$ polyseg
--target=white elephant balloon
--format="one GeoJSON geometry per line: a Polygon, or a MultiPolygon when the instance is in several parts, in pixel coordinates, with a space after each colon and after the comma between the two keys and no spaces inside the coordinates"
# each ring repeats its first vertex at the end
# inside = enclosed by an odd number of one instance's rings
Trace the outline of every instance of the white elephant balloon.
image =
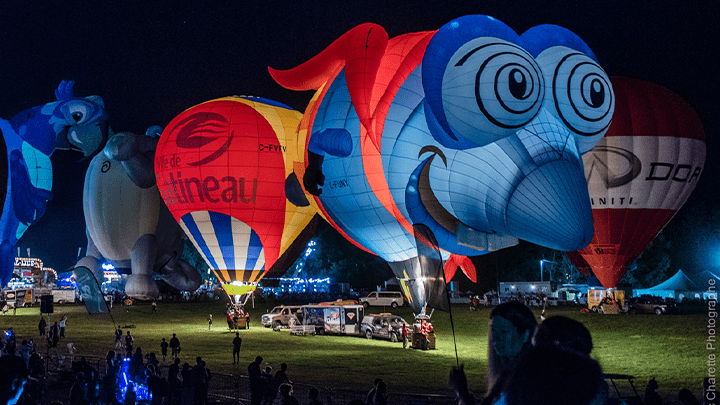
{"type": "MultiPolygon", "coordinates": [[[[180,290],[192,291],[198,288],[202,281],[196,269],[180,259],[184,246],[185,234],[169,212],[162,199],[155,183],[153,160],[159,132],[156,127],[151,127],[144,136],[126,132],[114,134],[106,122],[95,126],[68,127],[65,139],[69,144],[63,146],[81,151],[85,156],[93,158],[86,173],[83,195],[83,206],[88,238],[87,254],[75,265],[89,268],[101,281],[103,272],[101,265],[107,261],[120,269],[132,269],[127,279],[125,290],[127,295],[142,299],[156,298],[160,294],[153,276],[159,273],[168,284],[180,290]]],[[[105,109],[98,97],[99,102],[91,107],[105,109]]]]}

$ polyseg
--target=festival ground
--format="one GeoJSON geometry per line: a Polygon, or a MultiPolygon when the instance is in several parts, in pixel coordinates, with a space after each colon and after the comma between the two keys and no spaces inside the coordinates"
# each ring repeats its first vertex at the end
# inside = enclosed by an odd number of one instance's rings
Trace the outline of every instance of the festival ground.
{"type": "MultiPolygon", "coordinates": [[[[264,357],[263,366],[270,365],[276,370],[282,362],[288,363],[288,374],[294,383],[334,390],[367,391],[376,377],[383,378],[392,393],[449,395],[447,383],[450,367],[457,365],[456,353],[467,374],[471,389],[479,396],[483,394],[486,376],[489,308],[471,311],[467,305],[454,305],[452,315],[436,311],[431,318],[437,334],[437,349],[425,351],[401,348],[403,344],[350,336],[293,336],[286,330],[278,332],[260,325],[260,315],[273,307],[268,303],[257,303],[251,310],[251,329],[239,331],[243,340],[240,365],[232,365],[232,339],[234,335],[223,321],[225,301],[159,302],[157,314],[152,314],[150,303],[137,303],[131,306],[115,306],[111,315],[88,315],[82,305],[58,305],[50,318],[50,325],[64,314],[68,316],[66,336],[57,347],[47,350],[44,339],[38,339],[39,308],[22,308],[14,315],[0,316],[0,329],[13,328],[19,339],[33,339],[44,358],[49,352],[53,367],[69,367],[67,343],[72,342],[76,349],[75,357],[85,356],[98,362],[114,347],[114,328],[119,325],[134,336],[136,348],[160,354],[160,340],[177,334],[181,343],[181,361],[193,364],[196,356],[202,357],[213,372],[219,375],[247,375],[247,366],[258,354],[264,357]],[[211,312],[216,320],[209,331],[207,320],[211,312]]],[[[583,322],[592,333],[594,344],[592,357],[599,361],[605,373],[627,374],[635,377],[634,383],[640,394],[649,379],[655,377],[660,386],[659,391],[664,398],[674,399],[681,388],[688,388],[699,398],[702,392],[702,382],[708,371],[707,330],[707,307],[674,315],[605,315],[581,312],[579,307],[548,308],[546,316],[564,315],[583,322]]],[[[394,312],[408,320],[413,316],[409,307],[392,308],[370,307],[366,313],[394,312]]],[[[534,307],[534,311],[540,321],[540,309],[534,307]]]]}

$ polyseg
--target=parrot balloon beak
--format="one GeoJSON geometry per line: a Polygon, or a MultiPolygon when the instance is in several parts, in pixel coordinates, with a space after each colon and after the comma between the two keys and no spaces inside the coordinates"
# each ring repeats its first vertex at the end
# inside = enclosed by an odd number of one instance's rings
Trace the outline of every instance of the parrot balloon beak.
{"type": "Polygon", "coordinates": [[[510,198],[507,210],[507,219],[508,233],[529,242],[563,251],[573,251],[582,249],[590,243],[594,231],[590,200],[582,167],[567,160],[555,160],[547,163],[533,170],[518,186],[510,198]]]}

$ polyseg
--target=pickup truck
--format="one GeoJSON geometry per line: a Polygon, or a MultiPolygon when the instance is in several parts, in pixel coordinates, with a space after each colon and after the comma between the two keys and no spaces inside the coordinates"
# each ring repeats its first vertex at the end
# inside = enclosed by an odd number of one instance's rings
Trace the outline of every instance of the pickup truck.
{"type": "Polygon", "coordinates": [[[287,328],[293,326],[302,324],[302,318],[303,314],[300,306],[277,306],[269,312],[262,315],[261,320],[264,327],[273,327],[274,329],[287,328]]]}

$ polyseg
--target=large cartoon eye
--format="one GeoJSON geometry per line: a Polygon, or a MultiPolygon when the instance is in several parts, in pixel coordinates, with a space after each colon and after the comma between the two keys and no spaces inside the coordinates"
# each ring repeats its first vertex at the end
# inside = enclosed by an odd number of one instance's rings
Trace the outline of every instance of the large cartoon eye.
{"type": "Polygon", "coordinates": [[[610,124],[614,108],[614,96],[609,78],[600,66],[592,59],[584,54],[565,47],[557,46],[544,51],[538,56],[537,60],[544,72],[547,86],[546,100],[554,100],[554,109],[550,109],[552,113],[562,120],[569,129],[578,135],[578,145],[581,153],[588,151],[605,133],[610,124]]]}
{"type": "Polygon", "coordinates": [[[533,57],[522,48],[512,43],[497,38],[485,37],[473,40],[462,46],[451,59],[444,75],[442,84],[443,104],[448,122],[458,134],[482,146],[509,135],[532,120],[541,108],[544,95],[544,84],[540,69],[533,57]]]}
{"type": "Polygon", "coordinates": [[[64,107],[65,107],[66,118],[75,124],[81,124],[85,122],[90,116],[89,109],[85,102],[78,100],[68,102],[64,107]]]}

